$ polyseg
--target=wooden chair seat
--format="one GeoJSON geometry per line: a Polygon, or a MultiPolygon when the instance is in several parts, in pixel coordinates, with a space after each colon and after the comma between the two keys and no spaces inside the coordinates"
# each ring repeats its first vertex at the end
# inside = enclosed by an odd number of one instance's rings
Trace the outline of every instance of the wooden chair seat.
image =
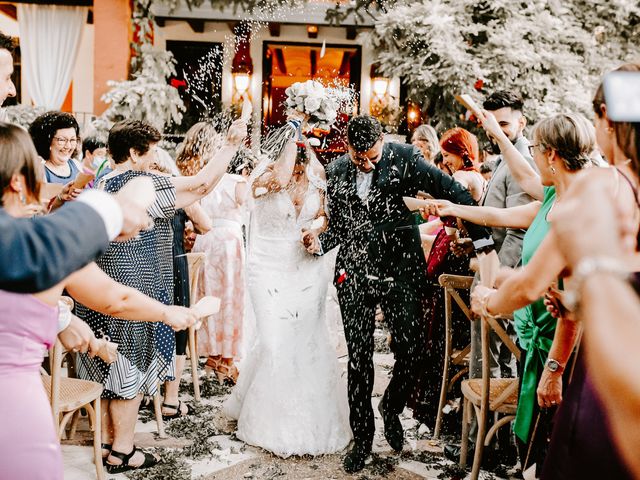
{"type": "MultiPolygon", "coordinates": [[[[60,380],[58,407],[60,413],[74,411],[82,407],[100,397],[103,390],[103,385],[96,382],[86,380],[62,377],[60,380]]],[[[47,375],[42,375],[43,384],[48,397],[51,398],[51,377],[47,375]]]]}
{"type": "Polygon", "coordinates": [[[58,339],[49,351],[51,374],[50,376],[41,368],[41,378],[46,393],[49,397],[58,438],[62,439],[66,434],[67,423],[72,420],[69,439],[74,437],[80,409],[84,408],[88,414],[90,427],[93,433],[93,450],[97,479],[104,480],[104,473],[101,452],[101,395],[103,391],[103,385],[96,382],[74,378],[63,377],[61,367],[64,348],[58,339]]]}
{"type": "MultiPolygon", "coordinates": [[[[518,379],[512,378],[491,378],[489,386],[489,404],[500,403],[494,407],[491,411],[513,415],[516,414],[518,398],[518,379]],[[502,399],[503,395],[507,398],[502,399]]],[[[477,379],[463,380],[461,386],[463,394],[470,402],[477,406],[481,406],[482,394],[482,378],[477,379]]]]}

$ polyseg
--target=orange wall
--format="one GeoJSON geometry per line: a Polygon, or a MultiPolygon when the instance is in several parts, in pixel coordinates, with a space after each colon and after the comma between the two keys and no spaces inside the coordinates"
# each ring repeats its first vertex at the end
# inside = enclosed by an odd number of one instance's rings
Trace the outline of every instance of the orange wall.
{"type": "Polygon", "coordinates": [[[109,89],[106,83],[109,79],[119,81],[127,79],[129,69],[130,53],[130,26],[131,12],[129,0],[94,0],[94,26],[95,30],[94,45],[94,114],[99,115],[108,107],[99,98],[109,89]]]}

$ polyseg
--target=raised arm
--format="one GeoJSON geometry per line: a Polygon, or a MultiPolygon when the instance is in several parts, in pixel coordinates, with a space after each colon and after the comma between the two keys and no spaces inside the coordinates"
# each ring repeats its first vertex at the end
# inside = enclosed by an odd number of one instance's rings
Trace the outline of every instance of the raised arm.
{"type": "Polygon", "coordinates": [[[538,200],[542,200],[544,196],[543,186],[540,180],[540,176],[530,164],[525,159],[502,130],[494,116],[489,112],[483,111],[484,117],[481,121],[482,126],[490,137],[497,143],[514,179],[526,193],[538,200]]]}
{"type": "Polygon", "coordinates": [[[429,215],[458,217],[478,225],[519,229],[525,229],[529,227],[539,210],[541,203],[537,201],[515,207],[505,208],[500,208],[481,206],[458,205],[445,200],[434,200],[429,202],[431,207],[421,212],[425,219],[429,215]]]}
{"type": "Polygon", "coordinates": [[[205,196],[213,190],[226,171],[231,160],[239,147],[246,136],[246,122],[240,121],[234,121],[229,129],[225,145],[216,153],[196,175],[180,177],[172,177],[171,179],[176,191],[176,197],[175,208],[183,208],[197,201],[205,196]]]}
{"type": "Polygon", "coordinates": [[[254,197],[270,192],[278,191],[286,187],[289,183],[294,169],[297,153],[297,148],[295,140],[295,129],[291,128],[291,135],[280,155],[276,161],[266,169],[267,170],[254,181],[252,187],[254,197]]]}
{"type": "Polygon", "coordinates": [[[96,264],[92,263],[69,277],[65,282],[65,286],[70,296],[91,309],[107,315],[127,320],[151,322],[163,322],[177,330],[186,328],[195,321],[195,317],[187,308],[165,305],[147,296],[135,289],[121,284],[115,281],[100,269],[96,264]]]}
{"type": "Polygon", "coordinates": [[[103,219],[93,208],[81,202],[72,202],[52,215],[27,219],[15,219],[0,210],[0,288],[8,291],[30,293],[42,291],[54,286],[70,274],[92,261],[106,249],[109,240],[103,219]]]}
{"type": "Polygon", "coordinates": [[[212,221],[205,211],[198,202],[196,202],[184,208],[186,214],[188,218],[192,222],[195,232],[201,235],[205,234],[211,230],[212,226],[212,221]]]}
{"type": "Polygon", "coordinates": [[[557,279],[566,266],[566,262],[557,245],[554,235],[547,235],[540,245],[529,263],[524,267],[519,269],[505,280],[498,290],[489,296],[486,306],[489,314],[510,314],[516,310],[530,304],[542,297],[547,290],[557,279]]]}

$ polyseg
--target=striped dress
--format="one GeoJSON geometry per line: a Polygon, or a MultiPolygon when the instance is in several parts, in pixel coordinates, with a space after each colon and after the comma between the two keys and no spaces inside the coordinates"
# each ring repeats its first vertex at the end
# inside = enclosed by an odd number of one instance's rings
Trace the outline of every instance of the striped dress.
{"type": "MultiPolygon", "coordinates": [[[[97,357],[91,358],[84,354],[79,355],[78,374],[82,378],[104,384],[103,399],[131,399],[140,393],[152,395],[156,393],[158,383],[173,378],[175,342],[174,334],[171,328],[162,323],[126,321],[96,312],[78,303],[77,315],[88,323],[98,338],[106,336],[119,345],[117,360],[110,366],[97,357]]],[[[135,171],[128,171],[106,180],[105,191],[117,192],[131,179],[140,175],[148,175],[153,179],[157,197],[149,212],[154,221],[154,228],[140,233],[138,237],[125,242],[112,242],[106,252],[97,261],[98,266],[117,282],[132,287],[165,304],[173,304],[173,269],[172,252],[173,234],[171,222],[175,212],[176,192],[169,178],[135,171]]]]}

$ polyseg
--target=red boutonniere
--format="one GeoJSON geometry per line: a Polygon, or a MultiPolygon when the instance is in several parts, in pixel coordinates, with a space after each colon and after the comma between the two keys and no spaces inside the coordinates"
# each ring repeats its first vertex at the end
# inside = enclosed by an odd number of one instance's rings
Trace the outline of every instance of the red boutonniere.
{"type": "Polygon", "coordinates": [[[475,83],[474,82],[474,87],[477,91],[481,91],[483,88],[484,84],[484,80],[482,79],[477,79],[475,83]]]}
{"type": "Polygon", "coordinates": [[[173,77],[170,81],[170,85],[176,89],[180,87],[186,87],[187,85],[186,81],[185,80],[181,80],[174,78],[173,77]]]}

